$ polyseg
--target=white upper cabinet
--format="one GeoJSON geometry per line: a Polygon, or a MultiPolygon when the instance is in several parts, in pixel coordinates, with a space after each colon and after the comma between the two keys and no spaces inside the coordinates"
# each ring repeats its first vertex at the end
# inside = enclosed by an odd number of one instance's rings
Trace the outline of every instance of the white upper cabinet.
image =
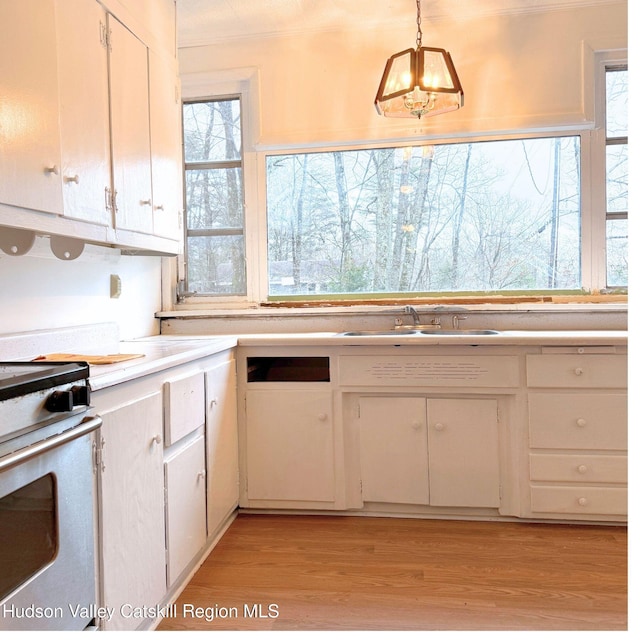
{"type": "Polygon", "coordinates": [[[168,0],[153,6],[162,7],[157,20],[151,5],[139,12],[137,3],[128,8],[117,2],[89,0],[0,0],[0,222],[0,226],[14,227],[45,235],[56,235],[161,254],[174,254],[182,252],[181,124],[175,53],[175,6],[168,0]]]}
{"type": "Polygon", "coordinates": [[[113,200],[116,229],[153,233],[151,178],[151,161],[149,119],[148,62],[147,47],[117,20],[109,16],[111,119],[112,131],[113,200]]]}
{"type": "Polygon", "coordinates": [[[56,0],[58,73],[60,101],[60,132],[62,161],[61,172],[65,216],[106,226],[112,224],[111,215],[106,205],[105,190],[111,183],[109,124],[109,101],[107,43],[107,14],[98,3],[85,0],[56,0]]]}
{"type": "Polygon", "coordinates": [[[60,145],[58,131],[58,80],[56,56],[55,9],[54,0],[0,0],[0,203],[52,213],[62,213],[62,183],[60,175],[60,145]]]}
{"type": "Polygon", "coordinates": [[[181,239],[182,193],[182,170],[181,155],[176,151],[181,149],[181,109],[177,66],[149,49],[149,78],[151,154],[153,221],[153,231],[155,235],[173,239],[181,239]]]}

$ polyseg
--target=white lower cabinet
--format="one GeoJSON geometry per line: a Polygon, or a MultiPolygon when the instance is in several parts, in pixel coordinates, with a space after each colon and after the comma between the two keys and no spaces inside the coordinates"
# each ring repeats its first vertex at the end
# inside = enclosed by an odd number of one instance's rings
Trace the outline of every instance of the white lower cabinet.
{"type": "Polygon", "coordinates": [[[231,358],[205,371],[206,425],[207,498],[207,532],[209,536],[216,535],[229,516],[238,505],[239,499],[239,478],[236,377],[235,360],[231,358]]]}
{"type": "Polygon", "coordinates": [[[497,414],[497,401],[492,399],[361,396],[358,400],[359,451],[362,493],[362,502],[376,502],[456,507],[500,507],[500,471],[497,414]]]}
{"type": "Polygon", "coordinates": [[[266,501],[263,506],[277,502],[316,503],[319,508],[331,508],[336,496],[334,460],[334,443],[332,397],[331,391],[314,389],[296,390],[275,389],[251,390],[246,392],[246,428],[247,506],[260,506],[256,501],[266,501]]]}
{"type": "Polygon", "coordinates": [[[206,523],[206,480],[204,435],[200,435],[195,439],[186,443],[165,459],[164,466],[166,494],[167,578],[168,585],[173,584],[204,546],[207,538],[206,523]]]}
{"type": "Polygon", "coordinates": [[[625,521],[627,514],[627,357],[621,353],[591,353],[585,348],[552,350],[548,353],[528,355],[526,359],[528,392],[529,516],[559,519],[625,521]]]}
{"type": "Polygon", "coordinates": [[[203,553],[230,520],[238,503],[238,463],[235,379],[235,361],[230,350],[97,391],[92,394],[92,404],[103,420],[96,456],[99,490],[100,606],[107,607],[114,613],[100,621],[103,630],[145,630],[155,623],[149,610],[170,600],[203,558],[203,553]],[[205,379],[208,404],[205,408],[205,379]]]}
{"type": "Polygon", "coordinates": [[[114,609],[113,617],[103,620],[105,630],[131,630],[139,627],[140,619],[132,616],[134,608],[148,606],[162,601],[166,592],[164,487],[162,421],[163,405],[160,390],[109,408],[102,408],[99,400],[95,403],[103,420],[100,485],[100,545],[101,605],[114,609]]]}

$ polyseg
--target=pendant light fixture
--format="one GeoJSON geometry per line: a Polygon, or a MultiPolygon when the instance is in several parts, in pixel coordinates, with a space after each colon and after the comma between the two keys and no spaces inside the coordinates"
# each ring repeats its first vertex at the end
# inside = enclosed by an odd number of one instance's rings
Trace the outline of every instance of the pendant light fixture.
{"type": "Polygon", "coordinates": [[[417,29],[416,48],[402,51],[391,56],[387,61],[375,101],[376,108],[379,114],[387,117],[418,118],[431,116],[455,110],[463,106],[464,94],[450,55],[445,49],[422,47],[421,14],[421,0],[416,0],[417,10],[417,29]]]}

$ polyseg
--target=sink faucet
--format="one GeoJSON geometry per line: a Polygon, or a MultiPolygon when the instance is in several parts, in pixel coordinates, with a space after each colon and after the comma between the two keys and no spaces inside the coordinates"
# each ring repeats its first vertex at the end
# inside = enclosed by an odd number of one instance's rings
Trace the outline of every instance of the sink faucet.
{"type": "Polygon", "coordinates": [[[410,305],[406,305],[404,310],[406,314],[411,314],[413,322],[414,325],[418,325],[420,324],[420,320],[419,315],[414,307],[410,305]]]}

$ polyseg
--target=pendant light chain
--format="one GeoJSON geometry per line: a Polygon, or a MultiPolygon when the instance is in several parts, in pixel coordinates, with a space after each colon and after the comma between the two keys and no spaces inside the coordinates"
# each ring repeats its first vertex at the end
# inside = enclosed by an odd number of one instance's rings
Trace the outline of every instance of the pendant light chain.
{"type": "Polygon", "coordinates": [[[417,26],[416,49],[420,49],[422,40],[421,19],[421,0],[416,0],[417,10],[417,20],[416,18],[417,26]]]}

